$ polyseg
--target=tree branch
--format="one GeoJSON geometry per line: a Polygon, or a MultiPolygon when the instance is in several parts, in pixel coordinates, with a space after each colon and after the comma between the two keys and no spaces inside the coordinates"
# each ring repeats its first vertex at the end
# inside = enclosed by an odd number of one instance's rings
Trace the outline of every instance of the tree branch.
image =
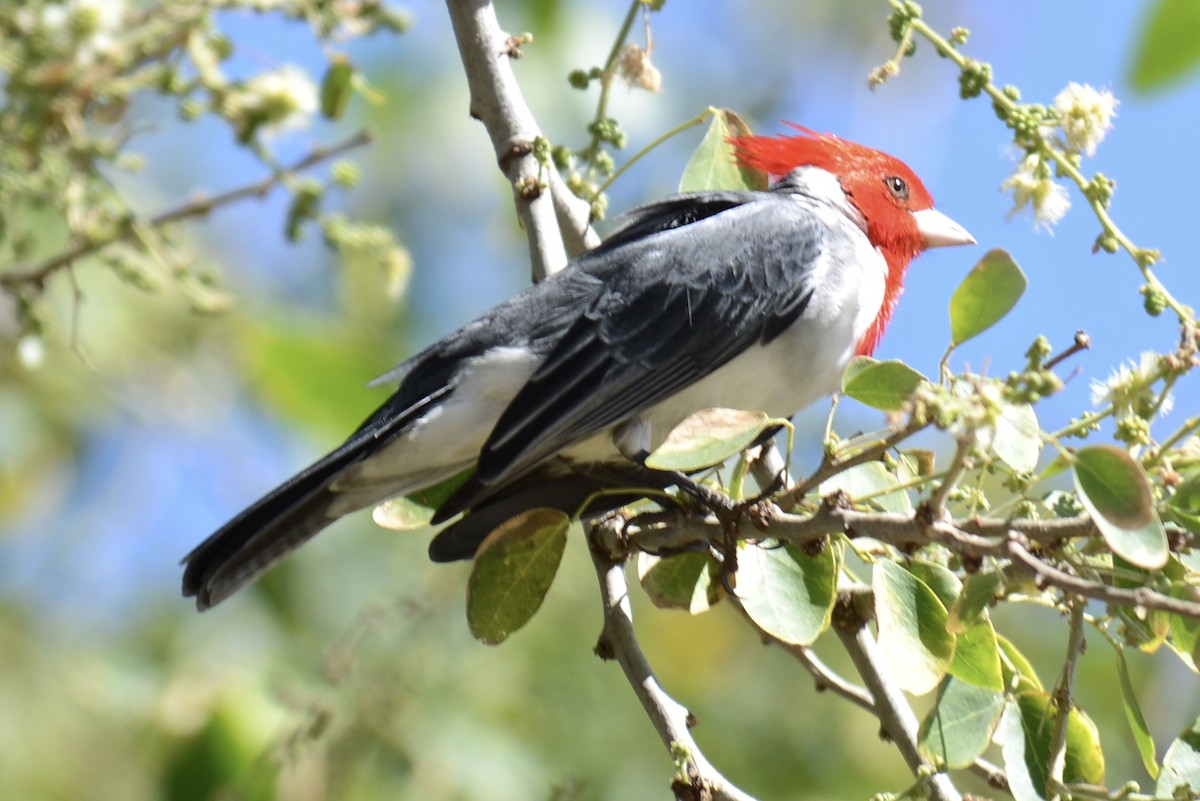
{"type": "Polygon", "coordinates": [[[690,734],[690,726],[695,723],[688,710],[668,695],[659,683],[637,642],[633,627],[623,560],[613,560],[602,543],[620,538],[619,523],[610,518],[592,525],[589,530],[589,546],[599,582],[604,612],[604,626],[595,652],[603,659],[614,659],[619,663],[636,695],[668,750],[679,766],[679,772],[673,782],[676,797],[709,801],[755,801],[751,797],[730,783],[707,760],[690,734]]]}
{"type": "Polygon", "coordinates": [[[1118,605],[1155,609],[1200,620],[1200,603],[1175,598],[1143,587],[1128,589],[1113,587],[1078,577],[1050,565],[1032,553],[1021,540],[1021,536],[1015,536],[1006,543],[1006,551],[1032,571],[1038,580],[1068,592],[1118,605]]]}
{"type": "Polygon", "coordinates": [[[936,771],[935,767],[921,756],[918,747],[918,722],[902,691],[896,686],[887,672],[880,669],[881,659],[865,620],[858,612],[852,599],[840,597],[834,612],[834,628],[874,700],[874,710],[880,721],[883,731],[899,751],[909,768],[918,779],[924,778],[932,801],[959,801],[962,797],[947,775],[936,771]]]}
{"type": "Polygon", "coordinates": [[[561,269],[568,262],[564,241],[577,245],[588,240],[588,205],[582,199],[572,203],[564,186],[556,192],[555,185],[561,182],[554,169],[540,163],[534,153],[534,144],[541,132],[523,96],[509,62],[519,56],[518,40],[501,30],[491,0],[447,0],[447,6],[469,86],[471,116],[483,122],[493,145],[499,167],[512,185],[517,216],[527,235],[533,280],[537,281],[561,269]],[[571,234],[565,237],[559,226],[562,220],[571,222],[571,234]]]}
{"type": "MultiPolygon", "coordinates": [[[[287,178],[290,174],[303,171],[331,158],[370,143],[373,138],[369,132],[361,131],[345,140],[327,147],[315,147],[306,155],[288,167],[278,170],[256,182],[212,196],[200,196],[150,217],[145,224],[152,228],[158,228],[185,219],[205,216],[216,209],[247,198],[262,198],[287,178]]],[[[63,251],[32,267],[14,269],[0,273],[0,288],[13,289],[25,284],[40,290],[54,272],[69,266],[77,260],[131,235],[132,227],[117,229],[110,236],[97,239],[77,240],[63,251]]]]}
{"type": "MultiPolygon", "coordinates": [[[[863,512],[839,507],[835,496],[809,515],[788,514],[773,505],[757,505],[733,521],[743,541],[770,538],[804,546],[830,534],[843,534],[850,538],[868,537],[901,549],[935,543],[943,545],[961,556],[1006,558],[1028,570],[1044,586],[1054,586],[1064,591],[1118,605],[1157,609],[1200,620],[1200,603],[1173,597],[1145,587],[1123,589],[1070,574],[1028,548],[1031,542],[1050,550],[1065,539],[1101,536],[1093,521],[1085,515],[1072,518],[1030,519],[973,518],[959,521],[931,521],[914,514],[863,512]]],[[[703,543],[723,542],[729,521],[722,522],[713,517],[697,517],[679,509],[631,518],[624,531],[635,547],[651,552],[678,552],[703,543]]]]}

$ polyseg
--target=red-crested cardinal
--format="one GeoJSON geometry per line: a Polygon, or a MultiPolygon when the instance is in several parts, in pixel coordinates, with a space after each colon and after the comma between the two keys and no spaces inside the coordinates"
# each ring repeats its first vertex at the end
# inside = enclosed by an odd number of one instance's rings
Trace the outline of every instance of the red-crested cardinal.
{"type": "MultiPolygon", "coordinates": [[[[573,514],[601,487],[666,487],[673,479],[641,464],[675,426],[697,411],[717,407],[757,410],[785,418],[836,388],[851,357],[871,353],[892,313],[910,261],[927,248],[974,243],[967,231],[934,208],[930,194],[911,170],[892,155],[800,127],[798,135],[733,139],[739,161],[776,179],[768,191],[707,191],[676,195],[628,211],[600,246],[410,358],[379,380],[400,382],[394,394],[341,445],[250,506],[184,557],[183,591],[203,610],[224,599],[341,516],[446,480],[475,465],[475,473],[436,511],[435,524],[463,515],[436,535],[428,550],[435,561],[470,558],[494,527],[530,507],[554,507],[573,514]]],[[[628,503],[631,496],[601,496],[586,510],[593,514],[628,503]]]]}

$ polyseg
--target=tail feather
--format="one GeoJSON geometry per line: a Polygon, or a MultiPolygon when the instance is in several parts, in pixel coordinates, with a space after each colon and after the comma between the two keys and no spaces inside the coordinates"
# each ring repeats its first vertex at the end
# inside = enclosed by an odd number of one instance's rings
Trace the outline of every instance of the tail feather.
{"type": "Polygon", "coordinates": [[[326,512],[338,495],[327,488],[344,466],[360,455],[353,449],[339,449],[287,481],[256,502],[209,537],[184,558],[183,593],[185,597],[195,597],[198,610],[203,610],[215,605],[261,575],[286,555],[337,519],[326,512]]]}
{"type": "MultiPolygon", "coordinates": [[[[369,456],[419,416],[435,401],[449,393],[452,388],[447,386],[398,411],[390,401],[364,423],[347,442],[267,494],[211,535],[184,558],[183,596],[196,598],[197,609],[203,610],[215,605],[264,573],[282,558],[352,509],[347,507],[346,499],[331,486],[347,466],[369,456]]],[[[379,496],[371,499],[362,498],[361,509],[396,493],[381,487],[379,496]]]]}

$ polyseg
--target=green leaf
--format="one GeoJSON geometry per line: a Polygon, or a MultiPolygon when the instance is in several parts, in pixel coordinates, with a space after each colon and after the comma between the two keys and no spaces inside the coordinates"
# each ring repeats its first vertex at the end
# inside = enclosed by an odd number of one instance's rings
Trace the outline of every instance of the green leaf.
{"type": "Polygon", "coordinates": [[[954,658],[955,637],[946,630],[947,613],[945,607],[929,586],[895,563],[882,559],[874,565],[873,584],[879,645],[901,688],[915,695],[922,695],[934,689],[946,674],[954,658]]]}
{"type": "Polygon", "coordinates": [[[1190,788],[1193,798],[1200,790],[1200,719],[1196,719],[1192,726],[1183,732],[1169,747],[1164,757],[1161,771],[1158,776],[1154,795],[1159,798],[1169,798],[1176,797],[1176,791],[1185,787],[1190,788]]]}
{"type": "MultiPolygon", "coordinates": [[[[1017,694],[1016,701],[1019,711],[1024,743],[1024,763],[1034,787],[1042,794],[1046,791],[1049,776],[1050,748],[1057,708],[1051,696],[1044,691],[1031,691],[1017,694]]],[[[1079,782],[1098,785],[1103,783],[1105,770],[1098,734],[1092,721],[1080,709],[1074,708],[1068,713],[1066,744],[1066,754],[1062,779],[1066,783],[1079,782]]],[[[1012,768],[1005,753],[1006,767],[1012,768]]]]}
{"type": "Polygon", "coordinates": [[[956,634],[961,633],[985,616],[985,612],[997,596],[997,592],[1003,584],[1003,576],[998,570],[988,570],[969,575],[964,584],[963,590],[949,610],[948,630],[956,634]]]}
{"type": "Polygon", "coordinates": [[[744,121],[732,110],[711,108],[712,121],[704,137],[685,167],[679,186],[679,192],[711,190],[766,190],[768,183],[768,177],[762,172],[738,166],[735,149],[728,141],[730,137],[750,135],[751,131],[744,121]]]}
{"type": "Polygon", "coordinates": [[[667,438],[645,461],[646,466],[656,470],[689,472],[719,464],[749,446],[775,421],[763,412],[713,408],[700,411],[688,417],[671,431],[667,438]]]}
{"type": "Polygon", "coordinates": [[[1167,643],[1172,649],[1191,670],[1196,671],[1200,668],[1200,622],[1185,616],[1173,614],[1169,616],[1169,625],[1170,637],[1167,643]]]}
{"type": "Polygon", "coordinates": [[[792,544],[769,548],[750,543],[739,549],[736,592],[743,607],[752,620],[765,631],[782,641],[797,645],[810,645],[828,627],[837,592],[837,576],[840,569],[842,545],[829,540],[818,555],[810,556],[792,544]]]}
{"type": "Polygon", "coordinates": [[[1064,780],[1069,783],[1078,782],[1096,785],[1103,785],[1105,775],[1105,764],[1097,728],[1089,716],[1080,709],[1073,707],[1068,716],[1066,761],[1064,775],[1064,780]]]}
{"type": "Polygon", "coordinates": [[[1153,494],[1141,465],[1126,451],[1111,444],[1085,447],[1075,454],[1074,476],[1081,501],[1113,552],[1135,565],[1153,570],[1166,566],[1169,555],[1166,533],[1155,509],[1153,494]]]}
{"type": "Polygon", "coordinates": [[[1194,533],[1200,533],[1200,472],[1195,472],[1186,478],[1177,488],[1168,505],[1168,510],[1172,518],[1183,527],[1194,533]]]}
{"type": "Polygon", "coordinates": [[[1005,705],[1005,698],[1003,694],[964,682],[952,676],[947,676],[940,686],[936,705],[922,724],[919,733],[919,749],[937,764],[954,769],[968,768],[988,747],[1005,705]]]}
{"type": "Polygon", "coordinates": [[[845,470],[822,483],[819,488],[821,495],[828,495],[841,490],[854,499],[872,496],[870,503],[887,512],[907,512],[913,510],[911,499],[905,490],[891,490],[900,483],[881,462],[867,462],[845,470]]]}
{"type": "Polygon", "coordinates": [[[994,429],[991,446],[996,455],[1018,473],[1032,473],[1037,467],[1042,445],[1040,427],[1033,407],[1028,404],[1012,404],[1004,403],[994,429]]]}
{"type": "Polygon", "coordinates": [[[950,301],[950,317],[952,340],[955,345],[960,345],[988,329],[1001,319],[1014,307],[1026,288],[1027,281],[1023,273],[1008,253],[1001,249],[992,249],[980,260],[957,288],[950,301]]]}
{"type": "Polygon", "coordinates": [[[962,588],[962,582],[955,573],[941,564],[922,559],[913,559],[908,563],[907,568],[910,572],[931,589],[945,607],[949,609],[956,601],[962,588]]]}
{"type": "Polygon", "coordinates": [[[526,623],[539,609],[556,573],[565,548],[566,534],[571,521],[568,515],[556,509],[534,508],[515,516],[494,529],[482,543],[476,556],[468,583],[467,602],[468,623],[473,636],[488,644],[498,644],[526,623]]]}
{"type": "Polygon", "coordinates": [[[333,120],[340,119],[353,92],[353,79],[355,72],[353,64],[344,55],[336,55],[331,60],[324,76],[320,90],[320,110],[325,118],[333,120]]]}
{"type": "Polygon", "coordinates": [[[716,580],[720,567],[707,552],[688,552],[664,558],[641,552],[638,557],[638,572],[641,585],[654,605],[660,608],[683,609],[694,615],[706,612],[720,597],[720,586],[716,580]]]}
{"type": "Polygon", "coordinates": [[[851,362],[843,376],[842,385],[843,394],[871,407],[883,410],[898,410],[920,383],[926,380],[922,374],[900,361],[881,362],[861,355],[851,362]]]}
{"type": "Polygon", "coordinates": [[[381,527],[399,531],[410,531],[426,527],[439,507],[468,479],[474,474],[476,467],[472,466],[457,474],[407,496],[391,499],[375,507],[372,517],[375,523],[381,527]]]}
{"type": "Polygon", "coordinates": [[[1003,673],[1004,686],[1014,693],[1043,690],[1043,686],[1030,662],[1009,640],[1002,635],[997,634],[997,643],[1003,656],[1001,664],[1003,673]]]}
{"type": "Polygon", "coordinates": [[[1015,699],[1007,701],[995,732],[995,741],[999,744],[1010,792],[1016,801],[1043,801],[1043,792],[1042,785],[1037,783],[1026,762],[1026,740],[1021,711],[1015,699]]]}
{"type": "Polygon", "coordinates": [[[1200,5],[1193,0],[1159,0],[1146,13],[1131,66],[1129,79],[1134,89],[1144,93],[1162,89],[1182,79],[1200,65],[1200,5]]]}
{"type": "MultiPolygon", "coordinates": [[[[999,651],[995,632],[985,612],[974,624],[960,632],[951,631],[949,613],[947,619],[947,630],[956,636],[954,658],[949,669],[949,674],[968,683],[998,692],[1004,689],[999,651]]],[[[913,560],[909,566],[910,572],[929,587],[946,608],[953,609],[961,596],[963,583],[952,571],[939,564],[923,560],[913,560]]]]}
{"type": "Polygon", "coordinates": [[[1155,746],[1130,679],[1127,664],[1123,653],[1118,649],[1115,653],[1119,684],[1121,690],[1125,714],[1144,766],[1151,778],[1158,778],[1159,770],[1155,756],[1155,746]]]}
{"type": "MultiPolygon", "coordinates": [[[[1200,670],[1200,620],[1188,616],[1164,612],[1168,637],[1167,644],[1192,671],[1200,670]]],[[[1196,575],[1189,565],[1181,558],[1173,556],[1161,572],[1170,582],[1167,594],[1171,597],[1192,602],[1200,601],[1200,590],[1197,586],[1196,575]]]]}
{"type": "Polygon", "coordinates": [[[951,675],[969,684],[1001,694],[1005,686],[997,637],[991,622],[986,618],[980,620],[957,636],[954,659],[949,669],[951,675]]]}

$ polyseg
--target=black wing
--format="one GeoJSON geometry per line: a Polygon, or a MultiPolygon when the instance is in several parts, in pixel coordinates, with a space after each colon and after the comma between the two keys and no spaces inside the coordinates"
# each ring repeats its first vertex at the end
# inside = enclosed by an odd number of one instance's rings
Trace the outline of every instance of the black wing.
{"type": "Polygon", "coordinates": [[[501,417],[481,453],[476,477],[440,509],[437,519],[444,520],[518,478],[556,452],[622,422],[711,373],[756,342],[767,343],[801,316],[811,294],[803,267],[815,260],[823,247],[817,221],[799,205],[774,195],[728,194],[696,209],[686,197],[665,202],[658,217],[651,208],[617,234],[618,240],[580,258],[574,268],[605,276],[605,288],[561,337],[501,417]],[[762,238],[742,228],[753,215],[754,230],[782,232],[778,237],[762,238]]]}

